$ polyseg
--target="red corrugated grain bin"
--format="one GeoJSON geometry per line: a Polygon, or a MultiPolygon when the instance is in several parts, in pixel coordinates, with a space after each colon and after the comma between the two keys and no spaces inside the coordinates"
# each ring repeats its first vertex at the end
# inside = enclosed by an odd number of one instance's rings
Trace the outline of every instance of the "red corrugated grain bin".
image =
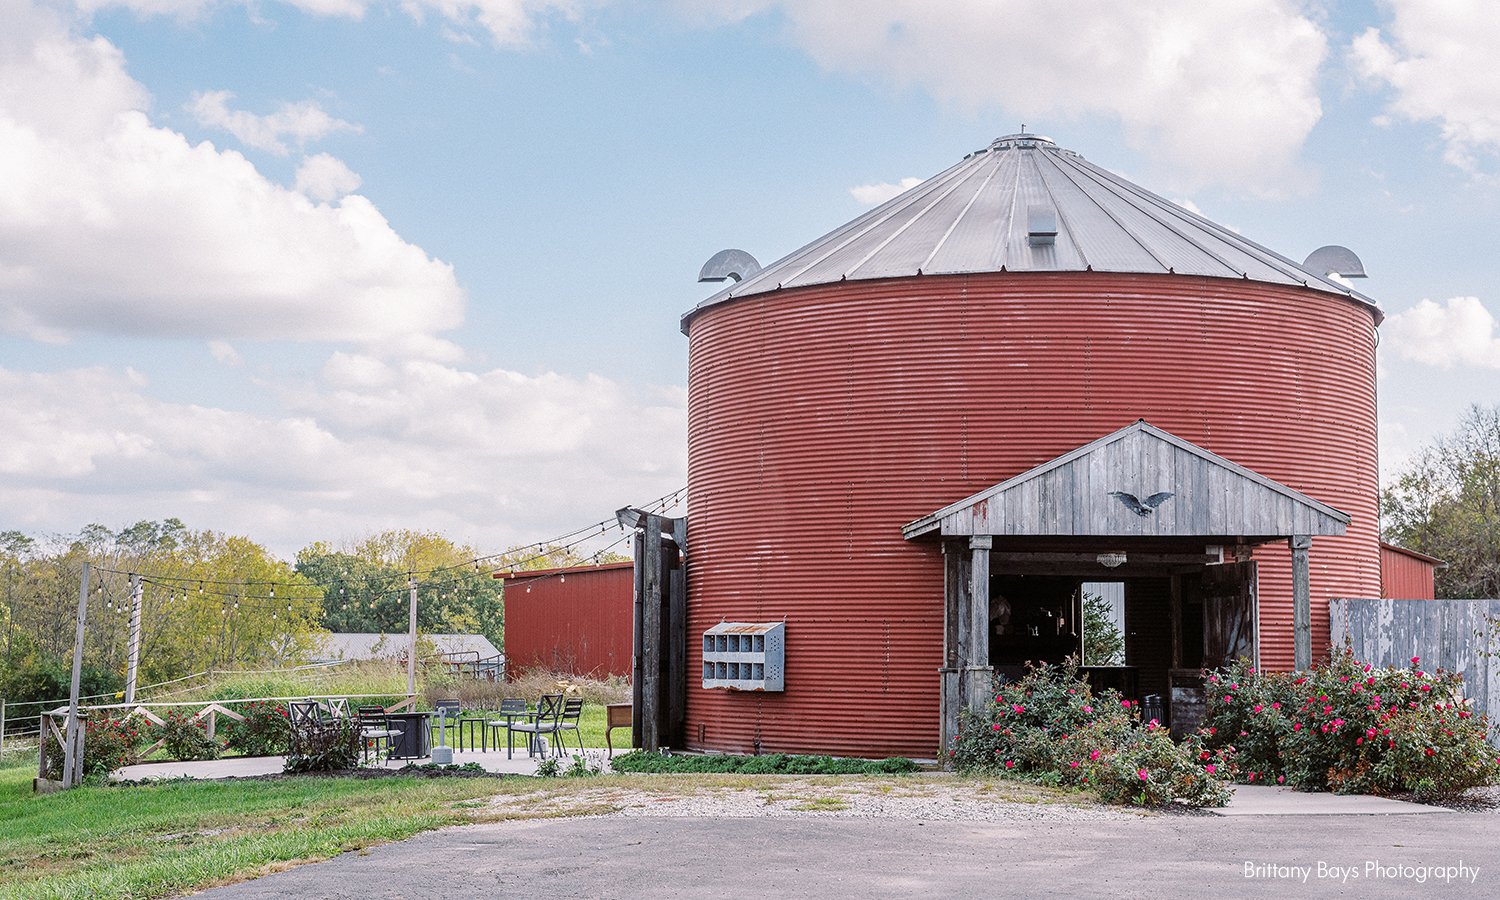
{"type": "MultiPolygon", "coordinates": [[[[902,526],[1142,420],[1273,484],[1343,513],[1348,531],[1315,538],[1309,551],[1313,653],[1327,647],[1327,600],[1376,594],[1382,588],[1377,509],[1375,330],[1382,316],[1373,300],[1172,204],[1036,135],[1010,135],[808,246],[724,289],[683,317],[689,343],[688,747],[933,757],[940,747],[940,670],[945,658],[945,562],[942,540],[906,540],[902,526]],[[785,691],[755,694],[703,689],[698,636],[724,621],[785,621],[785,691]]],[[[1102,535],[1096,542],[1040,530],[1027,539],[996,537],[990,591],[1027,592],[1028,579],[1043,571],[1023,556],[1058,562],[1057,578],[1124,582],[1128,640],[1142,650],[1139,684],[1166,687],[1174,634],[1196,626],[1167,613],[1184,576],[1166,567],[1110,570],[1093,562],[1095,554],[1126,547],[1102,535]]],[[[1240,555],[1259,563],[1255,622],[1260,663],[1275,670],[1293,666],[1293,566],[1286,535],[1181,535],[1129,544],[1132,554],[1206,554],[1249,537],[1240,555]]],[[[1175,487],[1178,504],[1192,503],[1191,491],[1175,487]]],[[[1059,586],[1031,581],[1037,597],[1059,586]]]]}

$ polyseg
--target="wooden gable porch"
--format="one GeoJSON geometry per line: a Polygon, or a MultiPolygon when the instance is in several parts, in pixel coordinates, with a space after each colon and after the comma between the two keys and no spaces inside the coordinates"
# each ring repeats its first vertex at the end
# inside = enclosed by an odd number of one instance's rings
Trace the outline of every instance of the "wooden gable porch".
{"type": "MultiPolygon", "coordinates": [[[[1311,662],[1311,625],[1308,551],[1315,536],[1344,534],[1348,515],[1141,420],[906,525],[902,531],[908,540],[941,541],[945,560],[945,661],[941,671],[943,747],[957,733],[959,709],[982,710],[992,691],[996,668],[992,661],[992,602],[998,580],[1026,578],[1134,582],[1155,591],[1168,614],[1141,627],[1141,633],[1170,634],[1170,651],[1155,651],[1163,664],[1151,670],[1154,677],[1194,664],[1195,636],[1184,637],[1185,590],[1210,613],[1202,624],[1205,652],[1195,664],[1216,664],[1215,652],[1233,656],[1255,646],[1255,563],[1248,557],[1253,546],[1286,540],[1292,559],[1296,666],[1307,669],[1311,662]]],[[[1042,604],[1041,611],[1061,621],[1067,606],[1042,604]]],[[[1082,617],[1076,606],[1066,613],[1077,623],[1082,617]]]]}

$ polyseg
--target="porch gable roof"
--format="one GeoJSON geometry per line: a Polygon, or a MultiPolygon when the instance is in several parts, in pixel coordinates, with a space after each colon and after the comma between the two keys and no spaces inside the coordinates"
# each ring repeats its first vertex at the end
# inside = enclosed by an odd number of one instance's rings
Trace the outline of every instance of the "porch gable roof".
{"type": "Polygon", "coordinates": [[[1147,423],[1144,419],[903,526],[903,534],[909,540],[935,532],[944,536],[1268,537],[1344,535],[1350,516],[1319,501],[1147,423]]]}

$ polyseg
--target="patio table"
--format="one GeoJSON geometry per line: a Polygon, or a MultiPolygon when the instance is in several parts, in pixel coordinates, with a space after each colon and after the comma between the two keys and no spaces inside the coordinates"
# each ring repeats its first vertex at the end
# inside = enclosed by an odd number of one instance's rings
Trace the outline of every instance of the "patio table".
{"type": "MultiPolygon", "coordinates": [[[[517,719],[534,719],[538,713],[535,708],[525,710],[500,712],[495,715],[505,718],[503,725],[499,719],[489,720],[488,727],[496,733],[495,743],[498,751],[498,731],[502,726],[508,731],[512,723],[517,719]]],[[[529,735],[531,741],[528,745],[528,755],[540,752],[547,752],[543,748],[540,734],[529,735]]],[[[507,744],[507,759],[513,758],[513,749],[508,739],[507,744]]]]}

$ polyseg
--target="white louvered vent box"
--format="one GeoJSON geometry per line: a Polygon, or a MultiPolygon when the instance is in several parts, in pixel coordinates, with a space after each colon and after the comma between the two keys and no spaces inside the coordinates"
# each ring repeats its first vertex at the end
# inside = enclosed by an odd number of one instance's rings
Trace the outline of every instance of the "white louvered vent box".
{"type": "Polygon", "coordinates": [[[708,629],[703,636],[703,687],[745,691],[784,691],[785,622],[747,623],[725,622],[708,629]]]}

